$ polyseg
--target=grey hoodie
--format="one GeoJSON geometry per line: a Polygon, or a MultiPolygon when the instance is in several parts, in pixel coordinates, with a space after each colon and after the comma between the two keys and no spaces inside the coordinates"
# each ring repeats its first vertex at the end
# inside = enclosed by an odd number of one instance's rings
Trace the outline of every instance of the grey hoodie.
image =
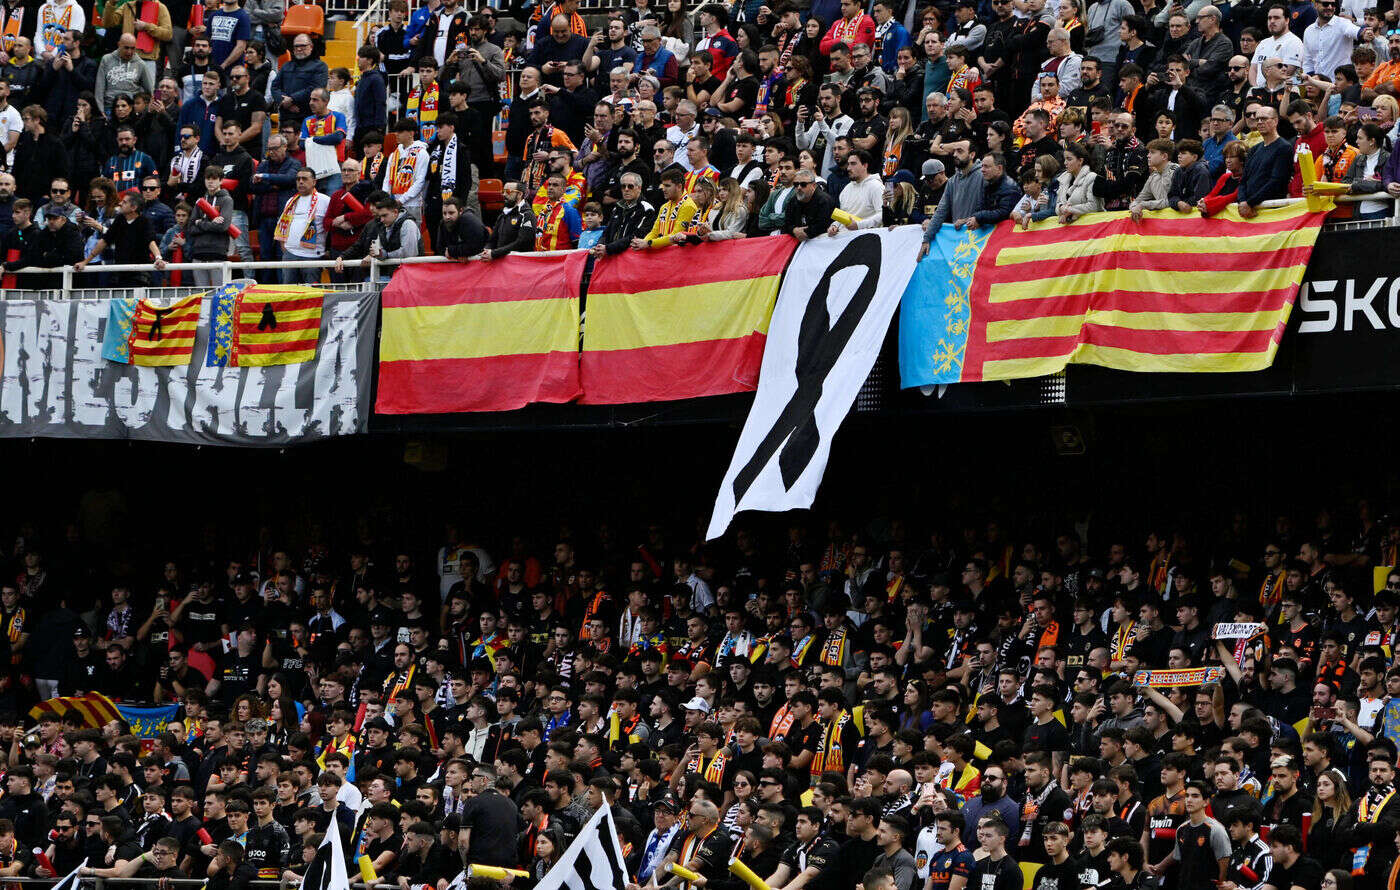
{"type": "Polygon", "coordinates": [[[980,160],[976,160],[964,171],[959,171],[949,178],[942,196],[923,236],[924,243],[931,243],[943,223],[968,218],[982,208],[985,189],[980,160]]]}

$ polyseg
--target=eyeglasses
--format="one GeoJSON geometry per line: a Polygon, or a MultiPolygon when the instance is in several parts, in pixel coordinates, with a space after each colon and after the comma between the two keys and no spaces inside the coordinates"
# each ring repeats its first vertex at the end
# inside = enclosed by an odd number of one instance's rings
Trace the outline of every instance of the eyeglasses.
{"type": "Polygon", "coordinates": [[[1230,65],[1227,70],[1234,71],[1240,71],[1247,70],[1248,65],[1230,65]]]}
{"type": "Polygon", "coordinates": [[[249,75],[247,74],[232,74],[230,78],[236,80],[243,79],[248,79],[249,75]]]}
{"type": "Polygon", "coordinates": [[[143,186],[140,188],[144,191],[159,191],[160,187],[157,185],[152,186],[143,186]]]}
{"type": "Polygon", "coordinates": [[[51,194],[65,194],[69,193],[70,189],[64,188],[51,188],[51,194]]]}
{"type": "Polygon", "coordinates": [[[87,820],[84,824],[88,827],[100,827],[101,823],[97,820],[87,820]]]}

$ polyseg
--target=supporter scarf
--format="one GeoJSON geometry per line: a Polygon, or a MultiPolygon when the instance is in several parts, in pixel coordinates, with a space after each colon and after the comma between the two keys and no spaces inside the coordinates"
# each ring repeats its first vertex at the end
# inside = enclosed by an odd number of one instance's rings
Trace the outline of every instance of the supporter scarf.
{"type": "Polygon", "coordinates": [[[78,4],[71,3],[63,4],[61,14],[56,14],[57,6],[52,2],[44,4],[41,10],[39,33],[41,43],[33,48],[36,55],[41,54],[45,47],[56,49],[62,44],[61,36],[70,29],[72,9],[78,4]]]}
{"type": "Polygon", "coordinates": [[[781,740],[786,738],[794,722],[794,716],[790,709],[790,705],[785,703],[775,714],[771,722],[768,735],[769,739],[781,740]]]}
{"type": "Polygon", "coordinates": [[[791,661],[794,667],[801,667],[814,641],[814,635],[808,634],[794,645],[793,651],[791,657],[791,661]]]}
{"type": "Polygon", "coordinates": [[[377,177],[378,173],[386,158],[385,154],[382,151],[370,160],[366,169],[365,177],[372,181],[377,177]]]}
{"type": "Polygon", "coordinates": [[[782,67],[775,67],[774,71],[761,81],[754,109],[754,117],[762,117],[769,109],[773,89],[782,79],[782,67]]]}
{"type": "Polygon", "coordinates": [[[1400,543],[1387,541],[1380,544],[1380,565],[1394,567],[1400,559],[1400,543]]]}
{"type": "Polygon", "coordinates": [[[780,55],[778,64],[776,68],[785,68],[791,56],[794,49],[803,35],[800,31],[787,34],[779,41],[780,51],[780,55]]]}
{"type": "Polygon", "coordinates": [[[411,664],[406,670],[392,674],[386,684],[385,700],[391,702],[402,693],[410,689],[413,680],[416,674],[416,664],[411,664]]]}
{"type": "Polygon", "coordinates": [[[721,747],[711,758],[707,764],[704,759],[703,753],[691,760],[687,766],[687,772],[698,773],[706,781],[720,783],[725,769],[728,763],[727,749],[721,747]]]}
{"type": "Polygon", "coordinates": [[[1022,807],[1022,813],[1021,817],[1023,828],[1022,834],[1019,840],[1019,845],[1024,847],[1029,845],[1035,821],[1044,803],[1050,794],[1058,787],[1057,782],[1050,780],[1038,795],[1033,798],[1028,797],[1022,807]]]}
{"type": "Polygon", "coordinates": [[[747,656],[754,645],[752,637],[748,631],[742,631],[738,634],[727,633],[722,640],[717,652],[717,657],[721,659],[734,655],[747,656]]]}
{"type": "Polygon", "coordinates": [[[568,250],[567,228],[563,238],[563,246],[560,246],[560,225],[564,219],[564,202],[547,202],[544,209],[540,211],[539,216],[535,218],[535,228],[539,233],[535,238],[535,250],[568,250]]]}
{"type": "Polygon", "coordinates": [[[844,753],[840,744],[842,732],[852,719],[849,711],[843,709],[839,715],[828,725],[824,726],[816,754],[811,762],[811,775],[815,782],[827,769],[845,773],[844,753]]]}
{"type": "MultiPolygon", "coordinates": [[[[698,835],[694,832],[689,833],[683,842],[680,853],[676,860],[678,864],[685,865],[693,859],[703,843],[716,828],[716,825],[702,835],[698,835]]],[[[689,890],[694,890],[695,885],[688,882],[682,882],[680,886],[689,890]]],[[[688,814],[688,806],[684,811],[688,814]]]]}
{"type": "Polygon", "coordinates": [[[839,19],[833,27],[832,33],[836,42],[844,42],[850,45],[856,41],[862,21],[863,14],[859,13],[851,19],[839,19]]]}
{"type": "MultiPolygon", "coordinates": [[[[1370,788],[1358,805],[1358,823],[1369,824],[1376,823],[1383,809],[1395,795],[1396,791],[1394,784],[1370,788]]],[[[1353,849],[1352,875],[1357,876],[1362,875],[1370,853],[1371,845],[1367,844],[1353,849]]]]}
{"type": "MultiPolygon", "coordinates": [[[[295,209],[302,196],[294,194],[288,201],[276,225],[274,233],[274,240],[283,241],[287,240],[295,209]]],[[[309,195],[310,203],[307,213],[308,221],[300,239],[301,246],[312,248],[316,246],[317,233],[315,226],[315,213],[320,194],[314,191],[309,195]]]]}
{"type": "Polygon", "coordinates": [[[1052,621],[1048,627],[1042,631],[1038,644],[1038,649],[1043,649],[1049,647],[1053,647],[1057,645],[1060,633],[1060,627],[1058,621],[1052,621]]]}
{"type": "Polygon", "coordinates": [[[1120,661],[1124,658],[1126,648],[1133,642],[1136,622],[1130,619],[1115,631],[1113,643],[1113,660],[1120,661]]]}
{"type": "Polygon", "coordinates": [[[425,89],[421,86],[413,90],[407,101],[406,114],[419,122],[422,140],[426,142],[432,139],[436,130],[435,124],[438,114],[440,90],[436,80],[425,89]]]}
{"type": "MultiPolygon", "coordinates": [[[[906,586],[905,578],[901,575],[897,575],[887,580],[885,587],[888,602],[893,603],[902,596],[906,586]]],[[[896,154],[896,158],[902,149],[902,142],[896,154]]],[[[886,164],[888,167],[888,155],[886,155],[886,164]]],[[[894,175],[891,171],[888,175],[894,175]]]]}
{"type": "Polygon", "coordinates": [[[757,663],[765,657],[772,639],[777,634],[765,634],[756,639],[749,653],[749,658],[752,663],[757,663]]]}
{"type": "Polygon", "coordinates": [[[441,174],[440,179],[441,187],[444,197],[455,190],[456,183],[458,139],[455,134],[443,147],[441,174]]]}
{"type": "Polygon", "coordinates": [[[895,23],[895,19],[893,17],[882,24],[877,24],[875,30],[872,57],[877,64],[881,64],[883,57],[883,42],[895,23]]]}
{"type": "Polygon", "coordinates": [[[674,234],[682,230],[682,226],[679,220],[680,212],[684,204],[688,202],[689,198],[684,198],[679,202],[665,202],[658,212],[657,221],[658,236],[664,236],[674,234]]]}
{"type": "Polygon", "coordinates": [[[700,179],[708,179],[713,182],[718,183],[718,171],[712,166],[708,166],[701,170],[693,171],[685,175],[684,186],[686,196],[690,196],[694,193],[696,185],[700,179]]]}
{"type": "Polygon", "coordinates": [[[1266,627],[1261,623],[1245,622],[1247,623],[1233,622],[1229,623],[1219,623],[1214,626],[1212,633],[1212,639],[1218,640],[1244,638],[1250,639],[1264,632],[1266,627]]]}
{"type": "Polygon", "coordinates": [[[199,175],[202,169],[204,159],[202,149],[196,148],[193,152],[187,153],[182,150],[177,152],[171,162],[171,171],[177,175],[181,184],[193,183],[199,175]]]}
{"type": "Polygon", "coordinates": [[[1137,686],[1156,688],[1173,688],[1202,685],[1219,682],[1225,670],[1220,667],[1203,667],[1201,668],[1154,670],[1140,670],[1134,675],[1133,684],[1137,686]]]}
{"type": "Polygon", "coordinates": [[[1149,583],[1152,588],[1165,597],[1167,588],[1168,574],[1172,554],[1159,551],[1158,555],[1154,558],[1149,568],[1149,583]]]}
{"type": "Polygon", "coordinates": [[[407,193],[413,184],[417,159],[422,149],[422,143],[415,142],[406,148],[402,146],[397,147],[389,159],[390,166],[389,171],[391,194],[398,196],[407,193]]]}
{"type": "MultiPolygon", "coordinates": [[[[610,596],[604,591],[597,591],[587,602],[581,624],[579,639],[582,641],[587,639],[587,625],[593,618],[598,616],[603,607],[611,602],[610,596]]],[[[562,201],[559,209],[562,213],[562,201]]],[[[560,249],[569,249],[567,245],[560,249]]],[[[447,186],[444,180],[444,191],[447,186]]]]}
{"type": "Polygon", "coordinates": [[[1259,596],[1260,603],[1267,608],[1275,606],[1280,602],[1284,588],[1285,573],[1280,572],[1266,577],[1261,585],[1259,596]]]}
{"type": "Polygon", "coordinates": [[[840,668],[844,666],[847,651],[848,639],[848,632],[843,628],[831,633],[823,643],[819,657],[819,663],[840,668]]]}

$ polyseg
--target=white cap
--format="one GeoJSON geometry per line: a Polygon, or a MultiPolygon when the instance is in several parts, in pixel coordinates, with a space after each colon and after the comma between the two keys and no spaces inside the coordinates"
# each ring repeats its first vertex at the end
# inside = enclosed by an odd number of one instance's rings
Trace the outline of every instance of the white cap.
{"type": "Polygon", "coordinates": [[[696,696],[683,705],[683,710],[693,710],[702,712],[704,714],[710,713],[710,705],[703,697],[696,696]]]}

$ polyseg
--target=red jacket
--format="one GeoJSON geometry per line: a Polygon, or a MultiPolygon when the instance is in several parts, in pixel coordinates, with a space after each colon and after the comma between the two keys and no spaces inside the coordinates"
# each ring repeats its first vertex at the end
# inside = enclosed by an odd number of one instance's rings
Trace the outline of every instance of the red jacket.
{"type": "Polygon", "coordinates": [[[832,24],[820,42],[819,49],[822,55],[829,55],[837,42],[844,42],[853,47],[857,43],[864,43],[873,47],[875,40],[875,33],[876,27],[872,17],[862,12],[856,21],[854,37],[849,34],[850,28],[845,19],[839,19],[832,24]],[[842,30],[843,36],[838,37],[838,27],[842,30]]]}
{"type": "Polygon", "coordinates": [[[341,188],[331,195],[326,215],[326,224],[329,230],[329,247],[333,254],[338,254],[348,249],[358,238],[363,228],[373,217],[373,210],[366,204],[361,211],[353,211],[345,204],[346,188],[341,188]],[[344,213],[348,221],[354,228],[348,232],[332,224],[333,220],[344,213]]]}

